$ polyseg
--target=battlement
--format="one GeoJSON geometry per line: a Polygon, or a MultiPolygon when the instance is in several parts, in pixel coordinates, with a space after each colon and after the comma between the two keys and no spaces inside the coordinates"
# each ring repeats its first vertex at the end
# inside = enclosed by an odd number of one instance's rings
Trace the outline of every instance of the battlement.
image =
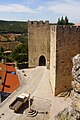
{"type": "Polygon", "coordinates": [[[46,22],[42,21],[28,21],[28,25],[31,26],[35,26],[39,25],[37,26],[45,25],[49,25],[49,21],[44,21],[46,22]]]}
{"type": "Polygon", "coordinates": [[[58,25],[57,28],[57,30],[65,31],[69,31],[67,30],[72,31],[76,31],[74,32],[79,31],[80,31],[80,26],[76,26],[70,25],[72,26],[64,25],[58,25]]]}

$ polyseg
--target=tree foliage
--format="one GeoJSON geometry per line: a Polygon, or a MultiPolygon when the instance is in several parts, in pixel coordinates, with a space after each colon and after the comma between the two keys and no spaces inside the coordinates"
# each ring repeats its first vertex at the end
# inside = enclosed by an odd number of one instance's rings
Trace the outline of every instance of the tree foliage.
{"type": "Polygon", "coordinates": [[[5,54],[1,52],[3,52],[2,46],[0,49],[1,54],[0,52],[0,58],[1,58],[11,61],[23,62],[27,62],[28,60],[28,38],[27,34],[28,30],[27,26],[27,22],[13,21],[6,21],[0,20],[0,33],[5,39],[6,37],[6,41],[3,42],[5,42],[12,41],[13,43],[13,40],[9,40],[10,36],[9,38],[8,33],[11,33],[12,36],[10,37],[15,37],[15,41],[18,41],[22,43],[22,44],[17,47],[16,48],[12,53],[8,55],[3,55],[5,54]],[[16,36],[15,34],[21,34],[18,36],[19,35],[16,36]]]}
{"type": "Polygon", "coordinates": [[[60,25],[73,25],[73,23],[70,23],[68,18],[67,17],[66,15],[64,19],[62,15],[61,20],[59,17],[58,20],[57,24],[60,25]]]}
{"type": "Polygon", "coordinates": [[[26,45],[24,44],[22,44],[18,46],[12,53],[8,54],[4,54],[4,52],[1,52],[0,55],[0,62],[2,58],[8,62],[12,62],[17,61],[15,62],[21,63],[28,62],[28,49],[26,45]]]}
{"type": "Polygon", "coordinates": [[[0,47],[0,53],[3,52],[4,52],[4,51],[3,47],[0,47]]]}
{"type": "Polygon", "coordinates": [[[0,33],[6,33],[4,34],[11,33],[23,33],[27,32],[27,22],[13,21],[8,21],[0,20],[0,33]]]}
{"type": "Polygon", "coordinates": [[[13,53],[26,53],[27,55],[28,50],[27,46],[24,44],[19,45],[16,49],[15,49],[13,53]]]}
{"type": "Polygon", "coordinates": [[[25,43],[27,46],[28,44],[28,39],[27,34],[24,34],[15,38],[15,41],[20,41],[18,42],[25,43]]]}
{"type": "Polygon", "coordinates": [[[21,44],[21,45],[17,47],[14,51],[12,56],[14,60],[14,61],[21,62],[28,62],[28,49],[26,45],[25,44],[21,44]]]}

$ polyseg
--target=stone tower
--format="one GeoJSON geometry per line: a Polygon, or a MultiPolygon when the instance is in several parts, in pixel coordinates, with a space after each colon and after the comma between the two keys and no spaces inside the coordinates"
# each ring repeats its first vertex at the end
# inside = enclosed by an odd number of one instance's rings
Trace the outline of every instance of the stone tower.
{"type": "Polygon", "coordinates": [[[50,80],[54,96],[55,95],[56,95],[63,91],[65,91],[71,89],[71,82],[73,79],[71,73],[72,66],[72,62],[71,58],[80,52],[80,47],[79,49],[80,43],[80,27],[72,26],[59,26],[51,24],[50,25],[48,21],[43,22],[43,21],[38,22],[36,21],[29,21],[28,24],[28,38],[29,56],[29,67],[43,66],[44,64],[49,70],[50,68],[50,80]]]}
{"type": "Polygon", "coordinates": [[[40,21],[41,22],[33,21],[28,21],[28,40],[29,56],[29,67],[43,66],[47,66],[47,68],[49,68],[50,60],[50,28],[49,21],[44,21],[46,22],[40,21]]]}
{"type": "Polygon", "coordinates": [[[56,95],[63,91],[70,90],[71,88],[71,81],[73,80],[71,72],[72,68],[72,58],[77,54],[80,52],[80,27],[72,26],[60,26],[50,25],[50,79],[52,87],[54,94],[55,95],[56,95]]]}

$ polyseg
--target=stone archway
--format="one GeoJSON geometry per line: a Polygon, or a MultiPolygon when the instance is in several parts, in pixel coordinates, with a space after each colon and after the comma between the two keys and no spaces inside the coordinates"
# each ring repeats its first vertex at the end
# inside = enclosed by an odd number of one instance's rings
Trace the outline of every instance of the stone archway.
{"type": "Polygon", "coordinates": [[[42,56],[44,55],[40,56],[39,61],[39,66],[46,66],[46,60],[44,56],[42,56]]]}

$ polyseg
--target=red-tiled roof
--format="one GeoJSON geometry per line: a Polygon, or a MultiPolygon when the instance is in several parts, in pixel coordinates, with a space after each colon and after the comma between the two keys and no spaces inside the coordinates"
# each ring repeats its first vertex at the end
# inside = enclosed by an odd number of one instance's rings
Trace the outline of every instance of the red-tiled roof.
{"type": "Polygon", "coordinates": [[[5,70],[6,70],[6,65],[1,63],[0,63],[0,69],[5,70]]]}
{"type": "Polygon", "coordinates": [[[11,65],[7,65],[0,63],[0,68],[3,68],[1,69],[0,70],[0,74],[2,82],[2,84],[0,86],[0,91],[6,92],[10,93],[17,89],[20,85],[18,78],[19,77],[15,74],[6,73],[8,72],[6,71],[12,72],[16,72],[15,67],[14,67],[11,65]]]}
{"type": "Polygon", "coordinates": [[[16,72],[15,67],[14,67],[10,65],[5,66],[7,67],[7,71],[16,72]]]}
{"type": "Polygon", "coordinates": [[[18,78],[18,76],[14,74],[7,73],[6,80],[4,88],[4,92],[6,92],[10,93],[17,89],[20,85],[18,78]]]}

